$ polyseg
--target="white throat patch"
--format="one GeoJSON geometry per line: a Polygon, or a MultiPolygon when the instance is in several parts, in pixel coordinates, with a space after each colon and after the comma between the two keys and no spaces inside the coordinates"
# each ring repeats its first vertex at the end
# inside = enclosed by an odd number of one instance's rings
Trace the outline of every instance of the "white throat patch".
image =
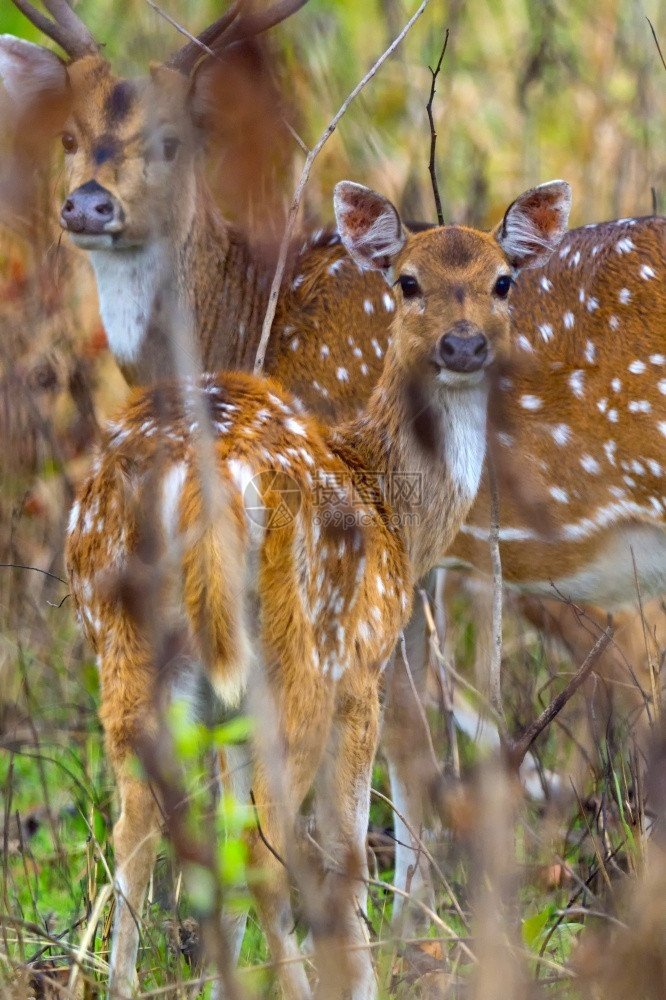
{"type": "Polygon", "coordinates": [[[485,382],[477,386],[466,386],[458,390],[449,388],[447,395],[447,406],[442,418],[444,422],[443,431],[445,446],[445,458],[450,475],[457,484],[463,496],[473,499],[477,494],[481,477],[486,450],[486,433],[488,388],[485,382]]]}
{"type": "Polygon", "coordinates": [[[96,277],[101,315],[110,349],[118,361],[128,363],[136,361],[149,326],[158,291],[173,286],[173,280],[169,273],[169,259],[165,248],[161,243],[151,242],[145,248],[126,250],[96,250],[88,252],[96,277]]]}

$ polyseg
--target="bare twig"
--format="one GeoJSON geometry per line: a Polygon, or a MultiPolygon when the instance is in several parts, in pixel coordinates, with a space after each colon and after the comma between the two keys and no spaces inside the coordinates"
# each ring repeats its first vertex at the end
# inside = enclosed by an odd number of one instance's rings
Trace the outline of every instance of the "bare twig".
{"type": "Polygon", "coordinates": [[[649,17],[646,17],[652,33],[656,47],[664,69],[666,69],[666,62],[663,55],[658,39],[655,29],[649,17]]]}
{"type": "Polygon", "coordinates": [[[501,693],[502,622],[502,570],[499,543],[499,531],[500,511],[498,485],[492,458],[489,454],[488,465],[491,515],[489,537],[489,542],[492,570],[493,591],[492,596],[492,637],[489,676],[490,701],[497,714],[501,738],[506,728],[501,693]]]}
{"type": "Polygon", "coordinates": [[[635,555],[633,547],[630,548],[634,578],[638,601],[641,624],[647,662],[650,680],[652,697],[655,716],[658,719],[661,713],[661,705],[658,693],[657,671],[655,666],[654,659],[650,654],[647,628],[645,619],[643,602],[636,562],[635,555]]]}
{"type": "Polygon", "coordinates": [[[441,778],[442,772],[432,740],[432,736],[425,711],[422,702],[415,684],[407,656],[406,644],[404,633],[400,634],[400,645],[402,658],[410,686],[424,730],[435,773],[441,778]]]}
{"type": "Polygon", "coordinates": [[[430,66],[428,67],[432,76],[430,93],[428,102],[426,106],[430,128],[430,134],[431,138],[430,147],[429,170],[439,225],[444,225],[444,221],[436,172],[435,155],[436,149],[437,133],[435,129],[432,108],[435,95],[435,88],[437,77],[440,71],[443,59],[446,52],[449,36],[449,31],[447,27],[443,46],[438,61],[434,70],[430,66]]]}
{"type": "Polygon", "coordinates": [[[441,868],[421,838],[410,824],[404,814],[400,812],[393,801],[375,788],[371,788],[371,795],[383,801],[390,806],[394,813],[402,822],[412,838],[426,858],[441,881],[451,900],[453,906],[466,929],[469,930],[468,921],[456,897],[450,884],[441,868]]]}
{"type": "Polygon", "coordinates": [[[154,11],[191,42],[200,48],[202,52],[218,60],[218,55],[200,39],[193,35],[152,0],[146,0],[146,2],[154,11]]]}
{"type": "Polygon", "coordinates": [[[340,120],[357,96],[401,42],[429,4],[430,0],[424,0],[400,33],[351,92],[324,131],[315,145],[308,153],[294,193],[280,247],[277,265],[270,292],[254,367],[254,375],[262,375],[264,363],[289,249],[302,196],[310,174],[313,163],[323,147],[335,130],[340,120]]]}
{"type": "Polygon", "coordinates": [[[559,713],[588,676],[597,661],[610,643],[614,633],[612,626],[608,626],[602,633],[580,667],[560,694],[556,696],[546,708],[518,739],[510,741],[507,750],[509,759],[513,767],[519,768],[531,746],[537,738],[559,713]]]}
{"type": "Polygon", "coordinates": [[[8,563],[0,563],[0,568],[8,568],[19,569],[37,572],[50,578],[67,585],[67,581],[57,575],[38,567],[20,564],[8,563]]]}

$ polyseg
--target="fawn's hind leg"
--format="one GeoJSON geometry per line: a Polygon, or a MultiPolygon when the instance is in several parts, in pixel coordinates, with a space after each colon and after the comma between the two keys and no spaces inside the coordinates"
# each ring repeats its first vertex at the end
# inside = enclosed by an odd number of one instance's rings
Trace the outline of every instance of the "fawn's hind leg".
{"type": "Polygon", "coordinates": [[[273,673],[274,686],[258,680],[254,687],[263,686],[262,705],[255,696],[251,707],[255,722],[255,765],[252,788],[256,809],[256,827],[249,838],[251,859],[257,871],[251,887],[258,913],[285,997],[289,1000],[304,1000],[312,995],[295,932],[295,922],[290,900],[290,875],[294,876],[300,889],[302,905],[307,918],[311,910],[310,887],[313,881],[310,870],[296,839],[296,826],[299,809],[314,781],[329,733],[333,711],[334,685],[320,674],[312,674],[299,663],[292,673],[282,667],[273,673]]]}
{"type": "MultiPolygon", "coordinates": [[[[422,849],[426,811],[426,790],[434,776],[427,736],[424,730],[423,713],[416,701],[417,696],[424,704],[427,682],[429,647],[426,621],[421,598],[418,594],[414,601],[411,619],[404,633],[407,659],[413,682],[412,687],[400,646],[395,650],[386,681],[386,701],[382,726],[381,745],[388,764],[392,800],[398,812],[394,812],[395,850],[395,885],[434,907],[434,893],[429,864],[422,849]]],[[[396,893],[393,904],[393,926],[400,936],[421,930],[423,921],[422,912],[396,893]]]]}
{"type": "Polygon", "coordinates": [[[112,638],[100,663],[102,695],[101,717],[105,732],[107,750],[116,778],[120,801],[120,815],[114,827],[116,911],[113,928],[109,987],[111,995],[130,996],[135,981],[140,920],[146,889],[152,872],[160,836],[161,812],[154,793],[148,782],[137,776],[134,749],[155,729],[154,692],[154,672],[147,658],[126,633],[112,638]]]}
{"type": "Polygon", "coordinates": [[[337,706],[327,747],[315,784],[315,804],[317,839],[321,846],[326,874],[320,898],[319,933],[314,935],[318,947],[320,976],[318,996],[324,998],[344,996],[357,1000],[369,1000],[376,995],[376,984],[366,924],[368,871],[366,845],[369,814],[372,767],[376,751],[379,729],[378,674],[373,671],[363,673],[350,671],[341,678],[337,694],[337,706]]]}

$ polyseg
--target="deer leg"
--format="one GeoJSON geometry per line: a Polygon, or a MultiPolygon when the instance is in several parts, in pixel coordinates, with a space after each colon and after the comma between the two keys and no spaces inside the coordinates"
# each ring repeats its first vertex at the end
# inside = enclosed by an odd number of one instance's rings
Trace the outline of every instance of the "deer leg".
{"type": "Polygon", "coordinates": [[[359,676],[350,671],[341,679],[337,700],[337,708],[325,754],[315,782],[315,807],[317,839],[321,847],[326,874],[318,897],[321,901],[320,910],[314,921],[319,977],[318,998],[343,996],[358,1000],[368,1000],[376,996],[377,990],[366,925],[368,868],[366,842],[369,814],[371,778],[379,731],[378,674],[359,676]]]}
{"type": "Polygon", "coordinates": [[[116,778],[120,801],[120,815],[114,827],[114,834],[116,909],[113,928],[109,988],[111,996],[130,996],[136,979],[136,965],[142,906],[155,859],[160,836],[160,808],[150,784],[137,777],[132,758],[137,739],[154,727],[152,696],[153,688],[153,672],[149,664],[136,651],[120,641],[116,645],[109,643],[112,655],[105,656],[100,663],[102,702],[100,713],[105,732],[107,750],[116,778]]]}
{"type": "Polygon", "coordinates": [[[296,843],[296,823],[299,809],[312,784],[320,763],[330,728],[333,711],[333,685],[320,675],[313,677],[299,665],[291,677],[285,668],[280,669],[280,688],[274,699],[265,682],[259,681],[260,670],[255,675],[253,714],[258,721],[255,742],[255,765],[252,788],[256,811],[256,827],[249,839],[251,863],[258,873],[251,886],[257,912],[265,934],[272,959],[276,964],[281,987],[287,1000],[304,1000],[312,995],[295,931],[295,922],[290,900],[290,871],[294,873],[301,888],[305,911],[310,905],[306,888],[309,872],[296,843]],[[259,705],[256,690],[262,683],[263,705],[259,705]]]}
{"type": "Polygon", "coordinates": [[[135,981],[140,922],[146,890],[154,864],[160,836],[160,811],[153,792],[147,783],[122,773],[117,775],[121,805],[121,814],[114,827],[114,833],[116,910],[113,928],[109,988],[111,996],[130,996],[135,981]]]}
{"type": "MultiPolygon", "coordinates": [[[[229,746],[218,752],[220,775],[220,786],[224,793],[232,795],[236,802],[243,804],[250,802],[250,792],[252,780],[252,756],[250,747],[245,744],[229,746]]],[[[238,963],[247,921],[247,910],[228,910],[223,908],[222,917],[222,928],[229,944],[230,955],[234,965],[238,963]]],[[[218,1000],[222,997],[220,980],[215,980],[211,992],[211,1000],[218,1000]]]]}
{"type": "MultiPolygon", "coordinates": [[[[381,744],[388,766],[392,800],[395,806],[394,821],[395,841],[395,885],[431,905],[435,902],[429,867],[421,846],[425,822],[425,807],[424,792],[434,776],[422,715],[417,704],[400,648],[397,648],[387,674],[385,706],[382,727],[381,744]]],[[[417,594],[411,619],[404,633],[407,658],[417,696],[424,702],[427,679],[428,661],[427,627],[421,599],[417,594]]],[[[393,905],[393,926],[405,934],[409,923],[411,932],[418,932],[423,912],[412,906],[402,897],[396,894],[393,905]]]]}

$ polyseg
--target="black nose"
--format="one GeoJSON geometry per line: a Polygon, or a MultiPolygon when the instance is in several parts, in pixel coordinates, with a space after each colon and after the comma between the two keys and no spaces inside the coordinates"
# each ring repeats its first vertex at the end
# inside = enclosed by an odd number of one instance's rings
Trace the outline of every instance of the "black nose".
{"type": "Polygon", "coordinates": [[[109,191],[103,187],[96,181],[92,180],[82,185],[69,195],[63,205],[61,212],[61,224],[70,232],[94,235],[109,232],[109,224],[120,220],[121,211],[120,207],[109,191]]]}
{"type": "Polygon", "coordinates": [[[465,337],[461,337],[450,332],[441,338],[439,346],[439,354],[444,367],[452,371],[464,373],[477,371],[483,367],[488,355],[488,343],[486,337],[482,334],[477,334],[465,337]]]}

